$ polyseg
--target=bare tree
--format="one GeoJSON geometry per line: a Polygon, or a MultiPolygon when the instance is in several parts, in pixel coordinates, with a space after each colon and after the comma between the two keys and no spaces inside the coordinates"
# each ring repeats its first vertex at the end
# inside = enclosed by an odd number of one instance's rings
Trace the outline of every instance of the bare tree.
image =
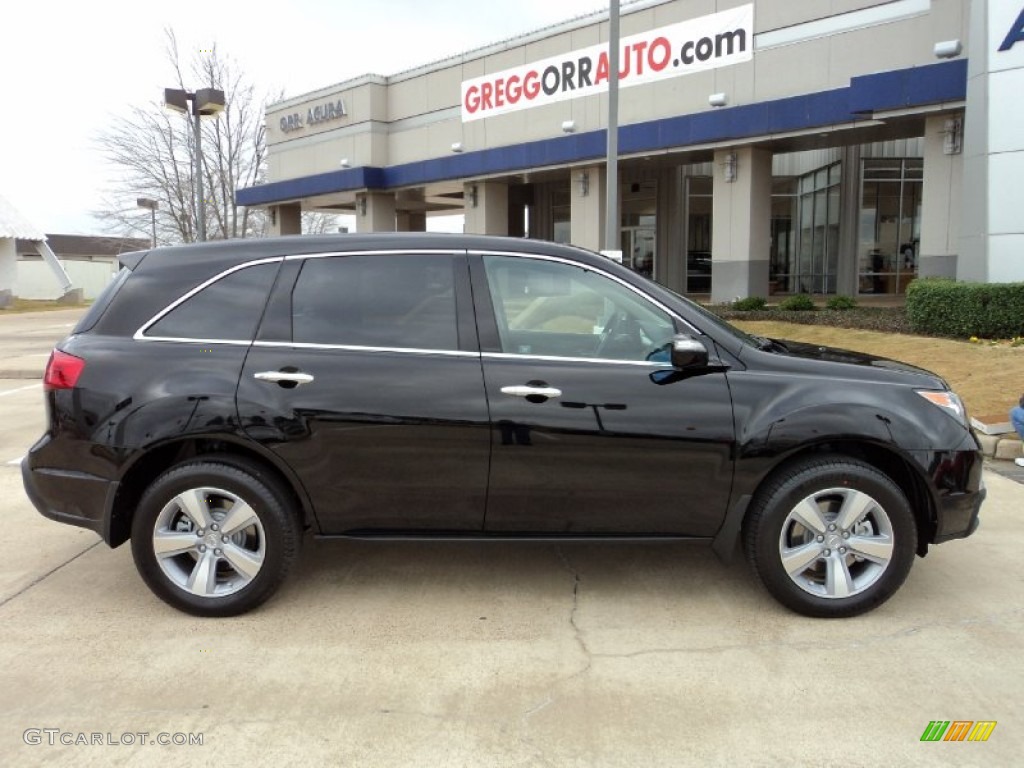
{"type": "MultiPolygon", "coordinates": [[[[191,242],[196,240],[198,213],[194,192],[195,133],[191,117],[173,113],[154,102],[144,107],[134,107],[98,139],[99,148],[120,171],[97,214],[112,232],[145,236],[150,234],[150,212],[136,208],[136,198],[145,197],[158,201],[157,241],[161,243],[191,242]]],[[[210,52],[196,52],[185,70],[173,30],[167,30],[166,52],[177,87],[191,91],[207,87],[224,90],[227,104],[220,116],[201,120],[203,157],[200,171],[203,175],[207,238],[222,239],[265,235],[266,223],[264,212],[235,204],[235,190],[262,181],[266,149],[263,115],[267,101],[245,77],[234,60],[221,56],[215,46],[210,52]]]]}

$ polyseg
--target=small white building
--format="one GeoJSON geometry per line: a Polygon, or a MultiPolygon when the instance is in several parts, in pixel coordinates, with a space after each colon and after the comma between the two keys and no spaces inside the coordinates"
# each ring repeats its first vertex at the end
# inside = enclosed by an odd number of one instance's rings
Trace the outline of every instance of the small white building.
{"type": "MultiPolygon", "coordinates": [[[[151,242],[147,239],[57,234],[46,234],[46,241],[74,286],[82,291],[82,300],[94,299],[119,269],[118,256],[123,253],[148,249],[151,242]]],[[[14,242],[17,258],[13,292],[15,297],[25,299],[58,299],[64,293],[50,266],[46,263],[38,240],[18,239],[14,242]]]]}

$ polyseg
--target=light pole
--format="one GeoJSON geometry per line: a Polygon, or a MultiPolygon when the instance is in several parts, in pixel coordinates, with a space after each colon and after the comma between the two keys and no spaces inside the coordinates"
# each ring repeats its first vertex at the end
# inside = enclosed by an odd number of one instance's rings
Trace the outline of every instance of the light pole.
{"type": "Polygon", "coordinates": [[[619,188],[618,177],[618,112],[620,29],[619,0],[610,0],[609,65],[611,72],[608,89],[607,138],[606,169],[606,211],[604,248],[610,251],[619,250],[622,246],[619,241],[620,217],[618,205],[619,188]]]}
{"type": "Polygon", "coordinates": [[[158,208],[158,201],[147,198],[137,198],[137,206],[141,208],[149,209],[151,213],[151,224],[152,228],[151,247],[156,248],[156,212],[158,208]]]}
{"type": "Polygon", "coordinates": [[[202,174],[201,129],[200,120],[202,116],[215,116],[225,109],[225,96],[222,90],[208,88],[190,92],[180,89],[165,88],[164,93],[165,106],[171,110],[193,115],[195,138],[195,188],[197,219],[197,234],[199,243],[206,240],[205,214],[205,203],[202,174]]]}

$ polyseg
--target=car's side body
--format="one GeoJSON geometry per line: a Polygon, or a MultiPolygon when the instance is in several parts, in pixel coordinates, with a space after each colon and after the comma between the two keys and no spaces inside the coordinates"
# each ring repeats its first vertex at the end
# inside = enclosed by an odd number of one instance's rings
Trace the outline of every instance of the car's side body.
{"type": "Polygon", "coordinates": [[[168,468],[199,455],[236,456],[276,478],[308,529],[327,536],[577,537],[590,536],[714,538],[720,555],[735,550],[751,503],[772,476],[810,456],[843,455],[871,465],[898,485],[913,510],[919,555],[931,544],[972,534],[983,494],[979,446],[963,421],[948,417],[918,393],[949,390],[941,379],[925,371],[863,355],[793,344],[758,345],[681,297],[596,254],[547,243],[498,238],[396,234],[235,242],[159,250],[128,256],[123,281],[92,309],[58,350],[87,361],[74,388],[48,390],[49,429],[28,455],[23,470],[28,495],[44,515],[97,531],[113,547],[129,539],[135,507],[148,486],[168,468]],[[595,310],[558,283],[563,272],[583,282],[595,280],[638,313],[618,337],[594,325],[596,352],[578,349],[595,310]],[[698,370],[674,370],[664,357],[630,358],[629,341],[664,333],[664,322],[706,346],[709,360],[698,370]],[[378,285],[390,301],[410,307],[397,329],[376,318],[364,293],[378,285]],[[343,344],[332,342],[339,326],[352,330],[343,344]],[[342,267],[359,285],[334,279],[342,267]],[[525,388],[554,396],[507,394],[525,388]],[[538,285],[552,295],[531,298],[538,285]],[[217,333],[203,335],[215,316],[217,333]]]}

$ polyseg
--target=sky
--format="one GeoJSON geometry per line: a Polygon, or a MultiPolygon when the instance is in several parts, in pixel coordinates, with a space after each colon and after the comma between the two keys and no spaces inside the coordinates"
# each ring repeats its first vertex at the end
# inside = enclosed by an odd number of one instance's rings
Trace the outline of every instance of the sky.
{"type": "Polygon", "coordinates": [[[5,7],[0,42],[0,194],[38,228],[48,233],[100,234],[103,226],[90,215],[100,207],[104,187],[117,181],[117,171],[106,163],[96,147],[96,138],[129,106],[161,108],[163,88],[176,82],[165,54],[165,28],[174,29],[184,63],[192,52],[217,46],[219,55],[232,57],[261,91],[295,96],[367,73],[389,75],[608,7],[607,0],[249,0],[176,0],[150,3],[103,0],[24,1],[5,7]]]}

